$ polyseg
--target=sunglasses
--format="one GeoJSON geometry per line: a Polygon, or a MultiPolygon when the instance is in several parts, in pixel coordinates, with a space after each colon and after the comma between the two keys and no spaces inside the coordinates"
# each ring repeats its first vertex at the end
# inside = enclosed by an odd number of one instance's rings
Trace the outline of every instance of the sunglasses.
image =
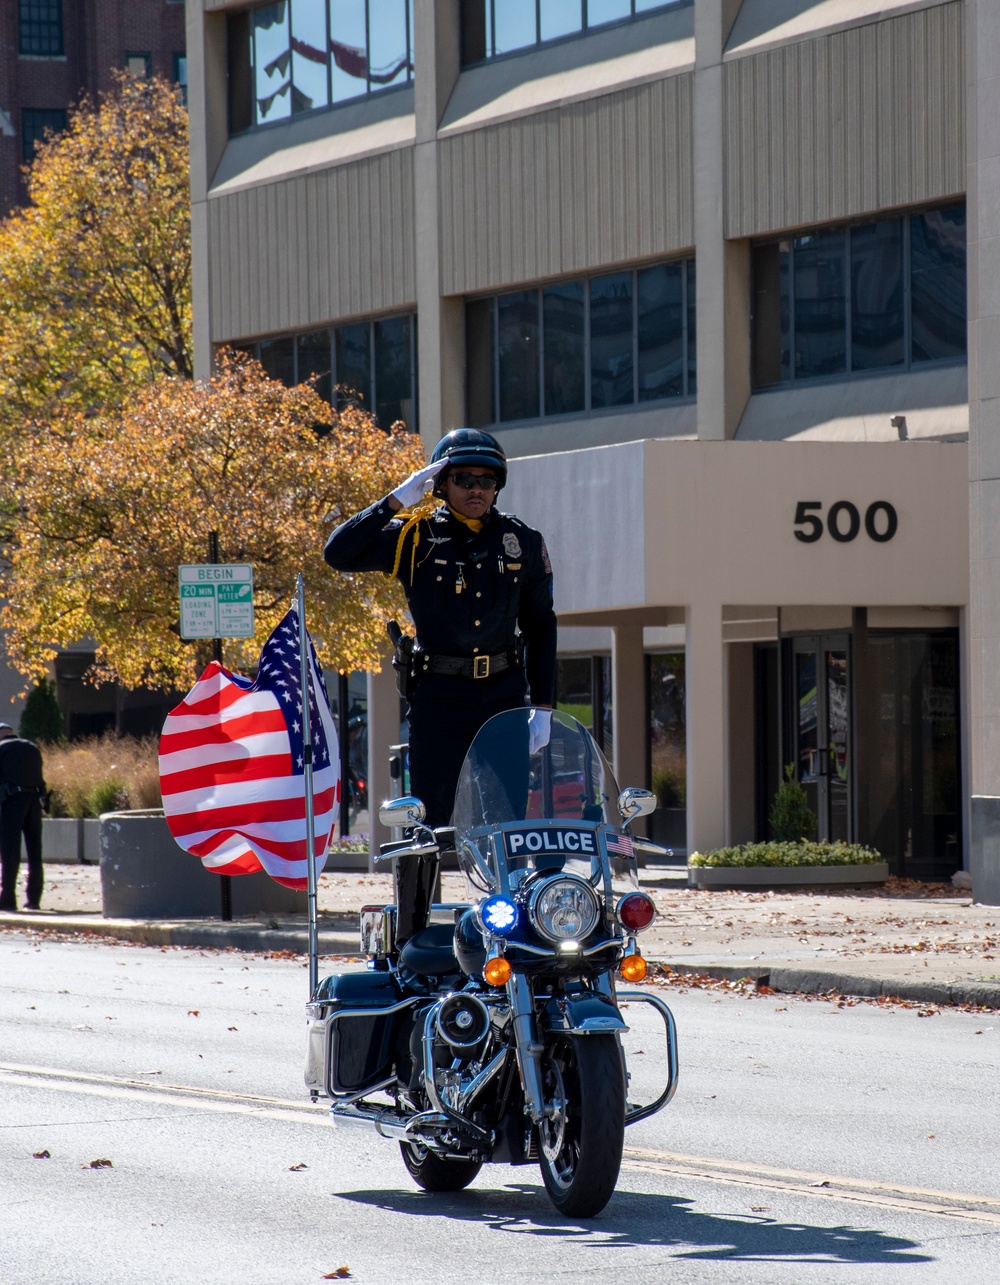
{"type": "Polygon", "coordinates": [[[497,484],[496,475],[488,474],[479,475],[461,471],[449,472],[448,479],[461,489],[469,491],[474,489],[491,490],[496,488],[497,484]]]}

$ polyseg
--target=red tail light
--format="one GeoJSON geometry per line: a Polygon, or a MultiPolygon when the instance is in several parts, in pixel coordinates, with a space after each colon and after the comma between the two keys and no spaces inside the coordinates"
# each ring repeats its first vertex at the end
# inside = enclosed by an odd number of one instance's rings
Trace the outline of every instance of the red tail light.
{"type": "Polygon", "coordinates": [[[616,911],[617,917],[622,926],[630,933],[641,931],[649,926],[655,917],[655,908],[653,902],[647,895],[640,893],[629,893],[619,901],[616,911]]]}

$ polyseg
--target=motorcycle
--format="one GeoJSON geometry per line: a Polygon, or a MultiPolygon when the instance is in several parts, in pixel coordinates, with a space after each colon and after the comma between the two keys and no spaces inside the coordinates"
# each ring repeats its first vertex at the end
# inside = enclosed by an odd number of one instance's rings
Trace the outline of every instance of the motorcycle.
{"type": "Polygon", "coordinates": [[[399,1143],[404,1164],[417,1185],[429,1191],[454,1191],[469,1186],[485,1163],[538,1164],[550,1201],[566,1216],[589,1217],[601,1212],[613,1193],[622,1159],[625,1128],[667,1106],[677,1086],[678,1062],[675,1022],[667,1005],[652,992],[618,989],[618,978],[633,984],[647,975],[637,936],[655,919],[653,901],[640,890],[631,822],[655,808],[655,795],[640,789],[617,791],[610,768],[587,729],[567,714],[523,709],[496,715],[478,732],[461,770],[451,828],[427,829],[422,802],[408,796],[380,808],[383,825],[405,827],[408,837],[383,847],[383,855],[398,861],[437,861],[445,850],[455,852],[470,891],[469,904],[432,906],[431,922],[399,946],[395,942],[396,905],[364,907],[361,919],[362,952],[368,955],[366,971],[333,975],[317,983],[307,1010],[308,1030],[305,1082],[313,1098],[329,1097],[334,1124],[366,1127],[399,1143]],[[652,1007],[664,1025],[664,1087],[652,1103],[633,1102],[621,1036],[628,1030],[620,1005],[624,1002],[652,1007]]]}

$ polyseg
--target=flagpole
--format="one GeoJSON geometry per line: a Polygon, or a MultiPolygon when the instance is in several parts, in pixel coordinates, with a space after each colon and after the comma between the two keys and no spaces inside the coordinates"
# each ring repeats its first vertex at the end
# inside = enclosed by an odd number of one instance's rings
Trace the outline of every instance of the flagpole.
{"type": "Polygon", "coordinates": [[[308,951],[309,959],[309,999],[315,996],[318,984],[317,883],[315,865],[315,828],[312,739],[309,691],[309,666],[308,637],[305,624],[304,580],[300,572],[297,579],[297,590],[301,676],[301,688],[303,696],[303,744],[307,861],[308,951]]]}

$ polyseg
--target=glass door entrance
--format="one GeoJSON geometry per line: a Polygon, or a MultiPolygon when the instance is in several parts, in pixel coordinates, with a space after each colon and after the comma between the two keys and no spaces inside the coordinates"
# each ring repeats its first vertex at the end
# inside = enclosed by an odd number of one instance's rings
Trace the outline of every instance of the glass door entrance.
{"type": "Polygon", "coordinates": [[[798,636],[792,639],[792,676],[791,729],[796,776],[806,791],[810,806],[818,817],[818,839],[850,841],[853,837],[852,746],[850,640],[847,634],[798,636]]]}

